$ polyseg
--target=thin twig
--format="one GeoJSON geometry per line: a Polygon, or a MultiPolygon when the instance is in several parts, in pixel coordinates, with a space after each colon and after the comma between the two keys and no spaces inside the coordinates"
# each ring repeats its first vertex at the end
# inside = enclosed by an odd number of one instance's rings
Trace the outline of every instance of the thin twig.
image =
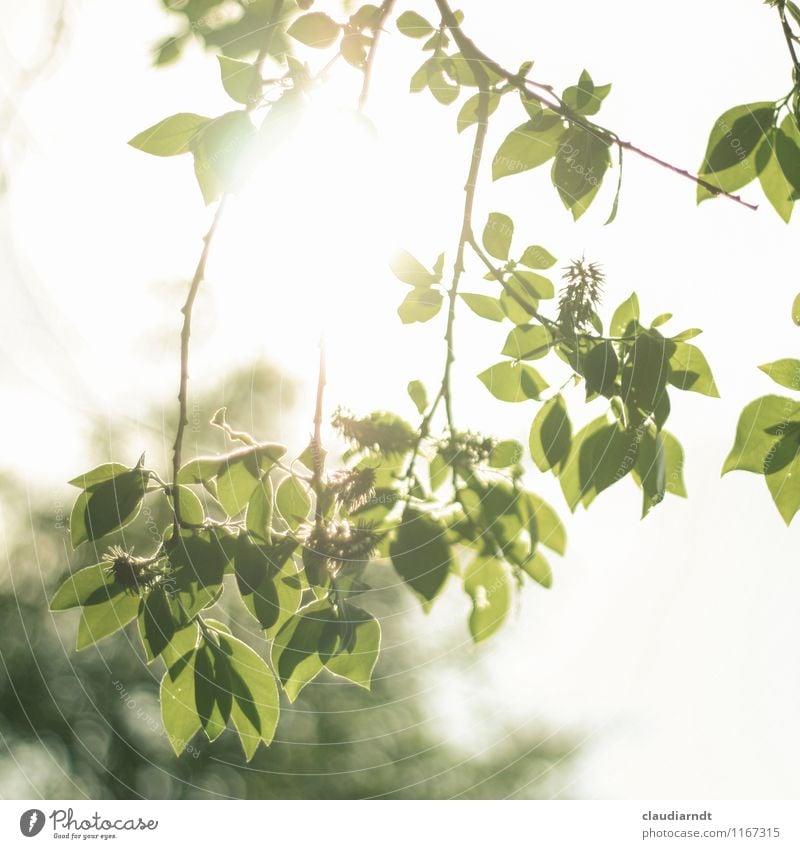
{"type": "Polygon", "coordinates": [[[324,339],[320,338],[319,347],[319,360],[314,423],[314,433],[312,441],[312,451],[313,473],[311,485],[316,497],[315,514],[315,521],[317,525],[321,525],[324,517],[322,499],[323,489],[324,457],[321,432],[323,417],[323,409],[324,391],[326,383],[326,361],[324,339]]]}
{"type": "MultiPolygon", "coordinates": [[[[725,197],[754,211],[758,209],[757,205],[747,202],[739,196],[725,191],[696,175],[642,149],[630,142],[623,140],[613,131],[587,121],[558,101],[532,91],[528,82],[523,75],[512,73],[481,51],[470,38],[465,35],[449,5],[447,0],[434,0],[444,21],[461,53],[465,59],[475,61],[475,67],[480,67],[481,63],[521,93],[526,99],[535,101],[575,125],[579,126],[596,137],[619,146],[701,186],[716,195],[725,197]]],[[[537,85],[545,90],[552,91],[549,86],[537,85]]]]}
{"type": "Polygon", "coordinates": [[[361,90],[358,103],[358,111],[363,113],[368,99],[373,67],[379,41],[383,26],[393,7],[395,0],[384,0],[378,11],[373,29],[372,41],[368,51],[363,70],[363,77],[361,90]]]}
{"type": "Polygon", "coordinates": [[[191,282],[186,300],[182,308],[183,322],[181,331],[180,374],[178,399],[179,405],[179,415],[173,452],[173,492],[175,537],[183,525],[180,507],[180,488],[177,484],[178,475],[182,464],[182,452],[185,429],[188,422],[188,401],[189,355],[193,307],[200,286],[205,276],[205,271],[212,242],[224,212],[227,196],[223,196],[218,205],[209,229],[204,238],[204,244],[191,282]]]}
{"type": "Polygon", "coordinates": [[[454,350],[454,326],[459,282],[464,269],[464,254],[466,245],[473,241],[472,218],[478,174],[484,150],[488,126],[488,102],[489,98],[488,77],[482,67],[477,66],[475,70],[476,80],[479,85],[479,99],[476,113],[477,127],[471,155],[469,171],[464,188],[465,198],[461,229],[453,269],[453,274],[448,293],[448,309],[445,333],[446,353],[444,369],[439,390],[422,420],[406,471],[405,478],[410,478],[423,439],[428,435],[430,424],[439,404],[444,401],[448,428],[451,434],[455,432],[450,383],[452,365],[455,359],[454,350]]]}

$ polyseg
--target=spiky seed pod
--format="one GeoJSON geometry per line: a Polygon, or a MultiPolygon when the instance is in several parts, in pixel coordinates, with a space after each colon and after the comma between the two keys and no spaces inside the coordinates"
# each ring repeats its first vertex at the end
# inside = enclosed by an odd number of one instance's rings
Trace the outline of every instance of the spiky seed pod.
{"type": "Polygon", "coordinates": [[[119,546],[111,546],[101,559],[109,564],[106,568],[107,573],[114,576],[117,582],[123,586],[127,592],[140,595],[144,589],[149,589],[157,582],[161,575],[159,570],[152,568],[152,560],[136,557],[119,546]]]}
{"type": "Polygon", "coordinates": [[[566,283],[560,294],[558,323],[566,330],[574,332],[583,331],[591,324],[601,297],[605,277],[597,263],[587,263],[583,259],[573,261],[564,269],[563,278],[566,283]]]}
{"type": "Polygon", "coordinates": [[[443,459],[450,465],[463,468],[473,468],[488,460],[496,444],[493,438],[468,431],[466,432],[453,432],[450,436],[439,443],[438,450],[443,459]]]}
{"type": "Polygon", "coordinates": [[[361,469],[349,470],[342,470],[334,473],[328,480],[328,487],[337,497],[342,504],[351,512],[366,504],[374,495],[375,491],[376,470],[370,466],[361,469]]]}
{"type": "Polygon", "coordinates": [[[409,424],[399,417],[391,413],[383,411],[374,412],[365,417],[358,418],[338,408],[332,419],[333,426],[349,441],[357,448],[364,451],[380,452],[387,455],[407,453],[414,445],[415,433],[409,424]]]}
{"type": "Polygon", "coordinates": [[[369,525],[352,525],[347,521],[342,522],[333,522],[320,526],[312,526],[308,531],[306,537],[306,547],[316,555],[327,559],[329,572],[334,575],[344,566],[358,562],[369,560],[382,536],[369,525]]]}

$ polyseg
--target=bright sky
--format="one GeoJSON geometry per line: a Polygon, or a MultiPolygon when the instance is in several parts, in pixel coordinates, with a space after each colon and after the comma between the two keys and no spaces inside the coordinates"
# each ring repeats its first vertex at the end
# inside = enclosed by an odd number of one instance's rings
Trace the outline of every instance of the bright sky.
{"type": "MultiPolygon", "coordinates": [[[[800,566],[790,554],[796,541],[771,504],[763,479],[741,474],[718,478],[742,405],[773,388],[755,366],[797,351],[789,310],[797,289],[796,223],[785,227],[753,186],[743,193],[763,206],[757,214],[720,200],[696,207],[691,183],[629,156],[618,219],[604,229],[615,173],[586,217],[574,225],[549,185],[546,168],[492,184],[485,170],[475,216],[479,228],[489,211],[504,211],[517,223],[516,251],[540,242],[563,262],[584,254],[607,269],[607,311],[636,289],[646,318],[673,311],[675,331],[698,325],[723,398],[674,393],[670,428],[684,443],[689,501],[670,499],[639,523],[639,491],[626,480],[568,522],[569,549],[551,592],[528,589],[513,621],[485,647],[459,646],[448,675],[431,684],[443,731],[477,742],[488,712],[501,728],[539,722],[574,732],[585,741],[576,783],[560,792],[581,797],[796,797],[800,792],[800,616],[800,566]]],[[[1,202],[0,386],[5,400],[0,437],[10,449],[3,462],[57,495],[64,481],[101,456],[88,456],[84,439],[98,417],[124,417],[134,428],[130,461],[146,446],[152,461],[165,461],[171,436],[134,431],[152,402],[172,403],[176,387],[177,312],[208,221],[188,160],[155,159],[127,147],[127,138],[177,110],[216,115],[233,107],[219,85],[216,60],[194,47],[181,63],[158,73],[149,67],[150,46],[171,26],[154,0],[122,16],[116,4],[79,0],[70,4],[71,42],[58,69],[18,100],[11,190],[1,202]]],[[[192,374],[197,386],[260,354],[303,381],[309,420],[318,333],[323,327],[329,350],[329,402],[362,411],[388,406],[413,416],[403,388],[412,378],[436,385],[442,356],[441,323],[403,328],[393,311],[407,290],[385,268],[389,251],[402,245],[428,264],[443,250],[452,263],[471,138],[455,136],[456,106],[443,108],[428,95],[406,96],[408,78],[421,62],[417,45],[390,30],[382,41],[369,112],[378,129],[377,141],[362,135],[340,111],[356,102],[359,76],[345,67],[311,119],[311,139],[295,150],[294,167],[270,168],[226,220],[198,306],[192,374]]],[[[588,68],[597,83],[614,83],[600,121],[639,145],[690,169],[698,165],[713,118],[735,104],[781,97],[789,87],[789,64],[774,13],[755,0],[679,1],[654,18],[631,4],[535,4],[464,0],[465,27],[483,49],[510,67],[535,58],[534,77],[562,88],[588,68]]],[[[456,416],[464,424],[525,441],[536,404],[505,405],[491,397],[473,375],[497,361],[507,327],[489,326],[463,309],[457,325],[456,416]]],[[[31,59],[41,30],[41,5],[4,2],[0,71],[31,59]]],[[[421,647],[465,613],[466,601],[455,592],[426,619],[421,647]]],[[[494,117],[489,150],[524,118],[514,97],[494,117]]],[[[554,482],[536,475],[529,484],[568,514],[554,482]]],[[[283,429],[299,451],[307,438],[307,422],[285,421],[283,429]]],[[[491,291],[474,264],[464,290],[491,291]]],[[[414,9],[432,15],[430,0],[417,0],[414,9]]]]}

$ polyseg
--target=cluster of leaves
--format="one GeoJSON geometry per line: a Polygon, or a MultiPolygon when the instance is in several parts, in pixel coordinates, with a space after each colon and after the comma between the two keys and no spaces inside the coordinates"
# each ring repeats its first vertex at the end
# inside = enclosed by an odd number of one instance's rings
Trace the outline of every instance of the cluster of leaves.
{"type": "MultiPolygon", "coordinates": [[[[553,267],[557,260],[539,244],[526,247],[518,260],[510,258],[515,224],[506,214],[491,212],[482,235],[483,248],[498,264],[483,256],[490,268],[484,279],[500,284],[500,296],[463,292],[458,296],[482,319],[513,324],[500,354],[505,358],[477,376],[495,398],[507,402],[542,402],[531,424],[529,445],[531,457],[539,470],[556,474],[570,509],[589,506],[596,496],[629,473],[643,493],[643,516],[668,493],[686,496],[682,475],[683,451],[677,439],[663,428],[670,413],[670,387],[718,398],[718,391],[706,357],[690,340],[702,332],[694,328],[668,337],[659,329],[671,319],[670,313],[657,316],[647,327],[641,323],[638,298],[634,293],[614,310],[607,337],[597,310],[604,278],[598,266],[581,260],[571,263],[564,271],[565,280],[555,317],[549,318],[540,311],[541,302],[556,298],[555,283],[541,272],[553,267]],[[531,363],[553,353],[569,370],[562,388],[571,382],[584,384],[586,403],[601,399],[608,403],[608,411],[574,433],[564,394],[559,390],[544,399],[550,384],[531,363]]],[[[417,290],[432,291],[438,278],[407,254],[392,267],[400,280],[417,290]]],[[[436,311],[417,312],[412,320],[427,321],[436,311]]],[[[407,320],[407,297],[399,312],[407,320]]]]}
{"type": "MultiPolygon", "coordinates": [[[[739,105],[725,111],[714,123],[699,173],[706,182],[726,192],[737,191],[757,178],[766,197],[780,217],[786,222],[790,220],[795,202],[800,196],[800,68],[797,57],[800,41],[795,31],[800,29],[800,9],[790,0],[769,0],[768,5],[777,7],[794,64],[792,89],[778,101],[763,101],[739,105]]],[[[710,188],[700,185],[697,192],[698,203],[716,195],[710,188]]]]}
{"type": "MultiPolygon", "coordinates": [[[[610,149],[614,140],[607,130],[588,120],[597,113],[611,88],[609,84],[596,86],[587,70],[582,72],[576,85],[568,86],[559,98],[548,88],[548,92],[558,110],[554,111],[524,88],[502,76],[493,65],[458,52],[447,54],[450,40],[443,24],[437,29],[423,17],[413,12],[405,12],[396,23],[403,34],[412,38],[427,38],[422,49],[432,54],[411,78],[411,92],[420,92],[426,89],[442,104],[447,105],[458,99],[462,87],[481,87],[482,78],[487,94],[487,115],[495,112],[504,94],[518,92],[527,119],[508,134],[492,160],[492,175],[494,180],[533,169],[552,160],[551,179],[562,202],[576,220],[587,210],[598,192],[611,162],[610,149]]],[[[463,103],[457,118],[457,130],[461,132],[478,122],[479,93],[471,96],[463,103]]],[[[528,61],[522,65],[515,76],[524,80],[534,64],[528,61]]],[[[463,17],[456,12],[459,25],[463,17]]],[[[616,211],[615,200],[612,218],[616,211]]]]}
{"type": "MultiPolygon", "coordinates": [[[[795,398],[767,394],[753,401],[745,407],[739,418],[733,446],[723,466],[723,475],[735,469],[763,475],[771,496],[782,518],[789,525],[800,507],[800,401],[795,398]]],[[[800,391],[800,359],[784,358],[758,367],[777,384],[796,392],[800,391]]],[[[792,320],[800,327],[800,294],[793,303],[792,320]]]]}

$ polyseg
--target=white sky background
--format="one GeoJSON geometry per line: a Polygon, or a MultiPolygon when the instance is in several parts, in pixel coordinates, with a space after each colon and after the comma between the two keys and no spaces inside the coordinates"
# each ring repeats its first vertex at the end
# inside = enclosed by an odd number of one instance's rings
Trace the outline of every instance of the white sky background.
{"type": "MultiPolygon", "coordinates": [[[[798,334],[788,315],[797,290],[796,221],[785,227],[753,185],[743,193],[762,204],[758,214],[719,199],[696,208],[692,183],[628,155],[618,219],[604,229],[617,171],[585,217],[574,225],[549,184],[547,167],[491,184],[487,164],[505,133],[525,119],[517,100],[510,96],[494,117],[475,215],[478,232],[489,210],[504,211],[516,220],[516,251],[541,243],[563,262],[584,253],[607,269],[606,315],[635,288],[646,320],[670,310],[675,332],[696,325],[723,397],[718,401],[674,390],[670,428],[684,444],[689,501],[669,498],[640,523],[640,492],[626,480],[572,518],[552,480],[531,476],[531,487],[549,498],[568,522],[568,557],[552,559],[557,581],[552,591],[526,590],[516,617],[484,647],[462,645],[450,659],[452,672],[431,685],[443,732],[478,742],[487,713],[503,728],[541,721],[586,737],[576,783],[559,791],[580,797],[797,797],[800,792],[800,567],[793,552],[797,531],[785,529],[761,478],[740,473],[718,478],[742,406],[774,387],[755,365],[795,354],[798,334]]],[[[86,435],[97,418],[124,416],[134,425],[154,402],[172,405],[176,387],[178,311],[208,221],[188,160],[150,158],[124,144],[134,134],[174,111],[218,114],[235,106],[220,89],[216,59],[194,47],[180,63],[160,72],[150,69],[150,46],[172,30],[158,2],[120,4],[85,0],[72,3],[70,45],[58,69],[18,100],[11,191],[0,203],[1,250],[0,377],[5,413],[0,421],[4,463],[55,494],[65,492],[61,482],[105,457],[86,453],[86,435]]],[[[369,113],[379,129],[379,142],[365,148],[360,190],[336,175],[337,198],[311,209],[315,152],[259,189],[259,199],[232,210],[199,300],[192,372],[195,387],[261,354],[308,383],[300,406],[311,418],[316,334],[324,314],[329,350],[329,408],[340,402],[360,412],[387,406],[413,417],[403,387],[416,377],[435,387],[442,363],[441,322],[403,328],[393,311],[407,290],[386,270],[385,255],[401,245],[429,264],[443,250],[451,267],[472,136],[454,134],[458,106],[442,107],[428,95],[406,96],[409,77],[422,61],[418,45],[390,29],[382,39],[369,113]],[[354,246],[336,250],[343,235],[352,233],[354,246]],[[375,245],[356,256],[362,238],[375,245]]],[[[790,86],[790,67],[775,13],[755,0],[679,1],[650,14],[634,3],[536,4],[464,0],[465,28],[481,47],[510,67],[535,58],[534,77],[562,89],[588,67],[596,82],[615,84],[598,120],[637,144],[690,169],[699,163],[712,121],[730,105],[782,97],[790,86]]],[[[476,319],[463,306],[456,328],[456,416],[460,423],[524,441],[537,405],[496,402],[473,375],[496,361],[508,328],[476,319]]],[[[4,2],[0,72],[29,61],[38,46],[44,5],[4,2]]],[[[468,606],[454,589],[425,622],[420,650],[468,606]]],[[[132,462],[146,446],[151,462],[165,464],[172,436],[141,430],[120,460],[132,462]]],[[[334,95],[355,104],[360,78],[344,67],[334,95]]],[[[474,262],[462,288],[496,294],[474,262]]],[[[283,435],[302,450],[309,425],[286,420],[283,435]]],[[[321,123],[320,146],[342,138],[321,123]]],[[[430,0],[417,0],[413,8],[433,18],[430,0]]],[[[579,415],[582,421],[601,412],[597,404],[579,415]]],[[[577,389],[570,412],[582,405],[577,389]]]]}

